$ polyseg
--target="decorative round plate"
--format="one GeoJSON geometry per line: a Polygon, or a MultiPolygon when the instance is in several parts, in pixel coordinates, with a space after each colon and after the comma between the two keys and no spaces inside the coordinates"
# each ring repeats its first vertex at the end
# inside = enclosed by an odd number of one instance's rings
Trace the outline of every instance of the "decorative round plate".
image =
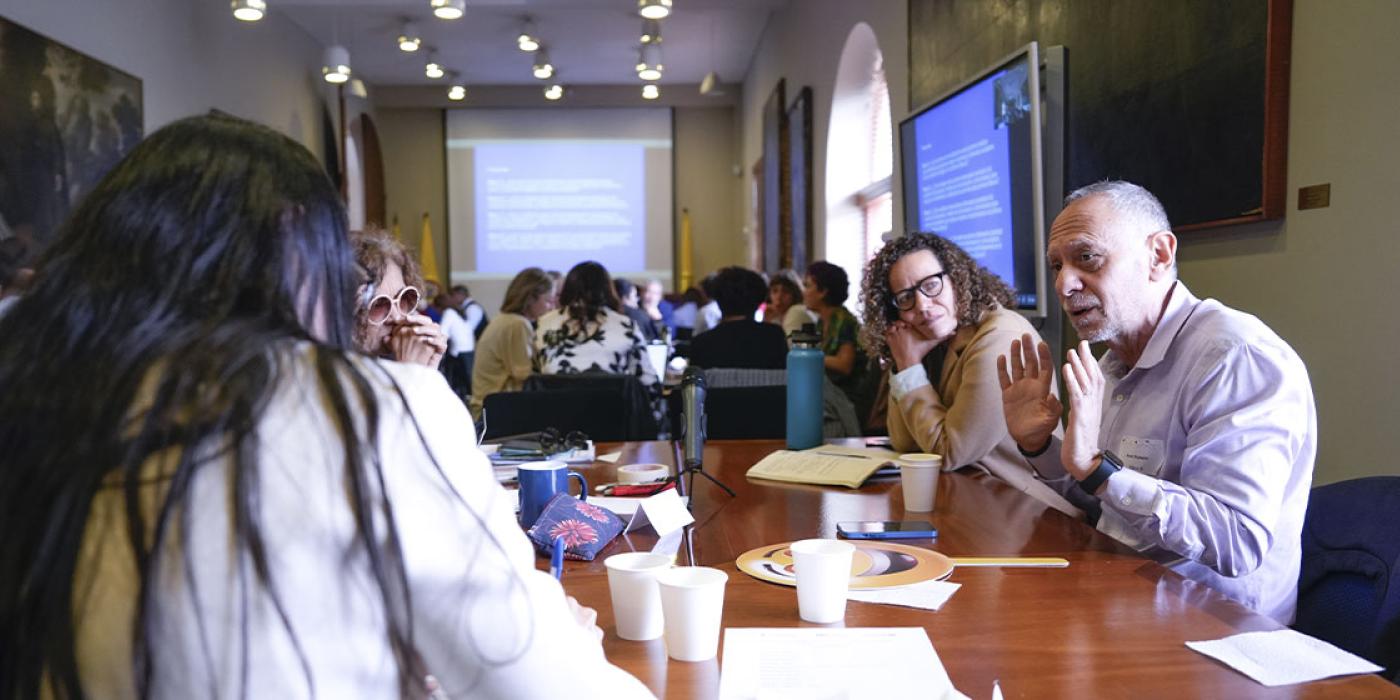
{"type": "MultiPolygon", "coordinates": [[[[954,565],[950,558],[938,552],[902,544],[879,541],[851,541],[856,548],[852,564],[851,589],[877,589],[911,584],[931,580],[942,580],[951,575],[954,565]]],[[[795,587],[796,580],[789,543],[779,543],[750,550],[737,558],[736,564],[740,571],[761,580],[795,587]]]]}

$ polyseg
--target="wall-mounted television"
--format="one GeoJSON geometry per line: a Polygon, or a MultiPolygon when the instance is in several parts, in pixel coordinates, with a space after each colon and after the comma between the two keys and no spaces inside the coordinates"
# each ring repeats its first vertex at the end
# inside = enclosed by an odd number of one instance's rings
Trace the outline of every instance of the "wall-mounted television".
{"type": "Polygon", "coordinates": [[[1013,287],[1017,309],[1030,317],[1045,317],[1049,298],[1045,265],[1045,218],[1042,158],[1040,62],[1037,44],[1033,41],[914,112],[900,122],[900,163],[903,186],[903,212],[906,231],[934,232],[951,240],[1013,287]]]}

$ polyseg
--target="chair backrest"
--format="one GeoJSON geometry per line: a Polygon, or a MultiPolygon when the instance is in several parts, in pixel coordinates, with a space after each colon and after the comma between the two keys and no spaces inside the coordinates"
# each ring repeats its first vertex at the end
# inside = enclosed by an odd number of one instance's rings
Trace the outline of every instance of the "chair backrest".
{"type": "Polygon", "coordinates": [[[484,440],[541,431],[547,428],[556,428],[563,432],[580,430],[594,440],[614,441],[628,439],[622,431],[622,424],[618,417],[624,412],[621,398],[616,392],[597,390],[564,391],[499,392],[488,395],[483,402],[483,412],[486,422],[484,440]]]}
{"type": "Polygon", "coordinates": [[[705,397],[706,433],[707,439],[780,439],[785,436],[786,424],[786,385],[770,386],[708,388],[705,397]]]}
{"type": "Polygon", "coordinates": [[[652,395],[636,376],[596,372],[586,372],[574,374],[535,374],[527,378],[524,384],[524,393],[544,393],[555,397],[558,401],[579,411],[575,423],[582,425],[586,423],[593,426],[593,430],[567,425],[554,425],[559,429],[581,430],[595,440],[655,440],[658,435],[658,426],[652,412],[652,395]],[[599,402],[590,406],[589,401],[599,402]]]}
{"type": "Polygon", "coordinates": [[[1400,477],[1367,477],[1318,487],[1311,492],[1302,534],[1302,562],[1295,628],[1385,666],[1389,678],[1400,672],[1400,477]]]}

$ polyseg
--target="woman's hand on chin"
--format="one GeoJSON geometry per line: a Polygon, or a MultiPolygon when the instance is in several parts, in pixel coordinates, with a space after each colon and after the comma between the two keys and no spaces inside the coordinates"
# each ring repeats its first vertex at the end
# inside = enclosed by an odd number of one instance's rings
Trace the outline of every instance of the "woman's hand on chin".
{"type": "Polygon", "coordinates": [[[923,358],[946,339],[929,339],[902,319],[892,323],[885,332],[886,341],[890,348],[897,372],[922,362],[923,358]]]}

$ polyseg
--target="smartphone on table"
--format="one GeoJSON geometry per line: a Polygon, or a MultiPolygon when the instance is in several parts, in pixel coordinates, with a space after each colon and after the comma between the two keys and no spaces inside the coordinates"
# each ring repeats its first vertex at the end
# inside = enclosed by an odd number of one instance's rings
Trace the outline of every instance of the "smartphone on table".
{"type": "Polygon", "coordinates": [[[935,527],[927,521],[851,521],[837,523],[837,531],[840,536],[849,539],[905,539],[936,538],[938,533],[935,527]]]}

